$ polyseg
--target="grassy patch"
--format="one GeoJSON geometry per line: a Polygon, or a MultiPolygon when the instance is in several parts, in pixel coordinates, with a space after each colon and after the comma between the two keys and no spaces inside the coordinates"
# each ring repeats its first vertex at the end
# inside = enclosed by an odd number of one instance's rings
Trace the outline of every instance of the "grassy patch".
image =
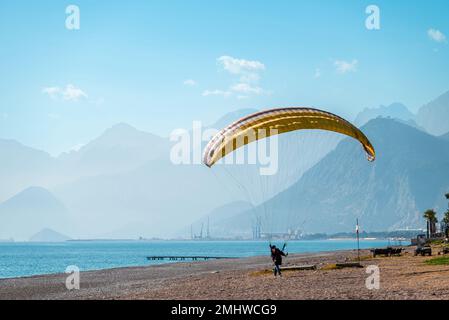
{"type": "MultiPolygon", "coordinates": [[[[365,261],[374,259],[372,255],[363,255],[365,256],[360,256],[360,261],[365,261]]],[[[350,259],[350,261],[355,262],[357,262],[359,259],[357,257],[353,257],[355,258],[350,259]]]]}
{"type": "MultiPolygon", "coordinates": [[[[250,272],[249,275],[252,276],[256,277],[260,276],[273,275],[273,269],[266,269],[264,270],[259,270],[250,272]]],[[[283,274],[288,273],[292,273],[297,272],[302,270],[297,270],[285,269],[281,268],[282,275],[283,274]]]]}
{"type": "Polygon", "coordinates": [[[341,269],[335,264],[328,264],[324,266],[319,270],[336,270],[341,269]]]}
{"type": "Polygon", "coordinates": [[[250,276],[254,276],[255,277],[268,275],[273,274],[273,271],[271,270],[266,269],[264,270],[260,270],[251,272],[250,275],[250,276]]]}
{"type": "Polygon", "coordinates": [[[441,245],[445,243],[445,241],[440,239],[433,239],[435,240],[430,240],[430,244],[433,245],[441,245]]]}
{"type": "Polygon", "coordinates": [[[425,261],[426,264],[429,265],[449,265],[449,257],[445,256],[446,257],[436,257],[425,261]]]}

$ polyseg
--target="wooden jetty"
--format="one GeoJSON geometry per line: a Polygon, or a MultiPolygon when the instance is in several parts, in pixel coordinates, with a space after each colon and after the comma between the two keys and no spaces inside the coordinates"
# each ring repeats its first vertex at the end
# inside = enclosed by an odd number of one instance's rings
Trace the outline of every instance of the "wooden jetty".
{"type": "Polygon", "coordinates": [[[282,267],[282,271],[294,271],[311,270],[315,270],[317,269],[316,265],[291,265],[293,266],[288,266],[282,267]]]}
{"type": "Polygon", "coordinates": [[[235,259],[235,257],[227,257],[207,256],[148,256],[147,259],[150,260],[159,260],[180,261],[192,260],[191,261],[205,260],[230,259],[235,259]]]}
{"type": "Polygon", "coordinates": [[[343,263],[336,263],[336,267],[339,268],[362,268],[363,266],[358,262],[345,262],[343,263]]]}

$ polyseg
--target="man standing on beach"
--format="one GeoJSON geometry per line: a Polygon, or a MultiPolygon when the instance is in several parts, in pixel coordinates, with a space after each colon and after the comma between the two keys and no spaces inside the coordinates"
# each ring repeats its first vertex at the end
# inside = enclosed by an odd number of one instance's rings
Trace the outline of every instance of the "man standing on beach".
{"type": "Polygon", "coordinates": [[[281,250],[274,245],[272,245],[270,244],[271,253],[271,257],[273,261],[275,266],[274,269],[274,276],[276,277],[278,273],[280,277],[281,276],[281,270],[280,266],[282,265],[282,256],[286,256],[286,254],[281,250]]]}

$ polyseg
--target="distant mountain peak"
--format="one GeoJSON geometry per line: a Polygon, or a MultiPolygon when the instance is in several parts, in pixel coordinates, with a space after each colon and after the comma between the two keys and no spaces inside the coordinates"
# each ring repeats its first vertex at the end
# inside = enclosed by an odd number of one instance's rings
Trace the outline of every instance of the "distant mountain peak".
{"type": "Polygon", "coordinates": [[[385,117],[378,117],[368,121],[368,122],[361,127],[362,130],[366,130],[368,128],[379,127],[377,128],[382,127],[384,128],[388,126],[401,127],[402,129],[415,131],[416,128],[413,128],[398,119],[385,117]]]}
{"type": "Polygon", "coordinates": [[[110,127],[111,128],[106,129],[106,131],[111,131],[109,130],[116,131],[114,130],[129,131],[140,131],[134,127],[133,126],[129,124],[124,122],[120,122],[120,123],[115,124],[110,127]]]}
{"type": "Polygon", "coordinates": [[[126,146],[131,147],[136,146],[140,146],[143,144],[148,145],[149,148],[153,144],[165,144],[166,140],[163,138],[148,132],[142,131],[126,123],[121,122],[107,129],[99,136],[84,146],[78,151],[82,153],[99,147],[101,148],[105,148],[121,146],[126,146]]]}
{"type": "Polygon", "coordinates": [[[415,116],[405,105],[399,102],[395,102],[387,106],[383,105],[375,108],[366,108],[361,112],[357,116],[355,121],[356,125],[361,126],[365,124],[369,121],[378,117],[398,119],[405,121],[414,120],[415,116]]]}
{"type": "Polygon", "coordinates": [[[30,186],[22,191],[21,193],[38,193],[42,194],[51,195],[50,191],[42,187],[38,186],[30,186]]]}
{"type": "Polygon", "coordinates": [[[63,230],[71,227],[67,218],[68,211],[63,203],[59,200],[49,191],[43,187],[34,186],[26,189],[0,204],[0,238],[11,238],[22,241],[27,240],[34,234],[45,227],[55,228],[59,230],[63,230]]]}
{"type": "Polygon", "coordinates": [[[383,104],[377,107],[365,107],[363,111],[373,110],[377,110],[385,112],[399,111],[408,113],[410,112],[409,110],[403,103],[399,102],[394,102],[388,105],[383,105],[383,104]]]}
{"type": "Polygon", "coordinates": [[[421,142],[424,141],[431,140],[435,137],[418,127],[417,127],[398,119],[386,118],[377,118],[371,120],[360,128],[367,135],[370,140],[373,136],[377,139],[371,141],[374,145],[375,149],[378,144],[391,144],[387,141],[395,140],[398,144],[403,143],[408,143],[413,140],[421,142]]]}
{"type": "Polygon", "coordinates": [[[62,203],[48,190],[42,187],[38,186],[32,186],[28,187],[12,197],[1,204],[4,205],[10,205],[14,203],[18,203],[22,204],[26,203],[31,204],[35,203],[36,205],[43,204],[47,204],[49,203],[63,207],[62,203]]]}
{"type": "Polygon", "coordinates": [[[44,228],[42,230],[30,237],[29,241],[34,242],[61,242],[66,241],[71,239],[67,236],[49,228],[44,228]]]}
{"type": "Polygon", "coordinates": [[[111,136],[116,137],[120,137],[139,134],[143,132],[128,124],[123,122],[114,125],[109,128],[108,128],[97,138],[93,141],[106,137],[111,136]]]}
{"type": "Polygon", "coordinates": [[[159,139],[165,139],[163,138],[150,132],[144,131],[137,128],[129,124],[124,122],[120,122],[112,126],[104,131],[102,135],[101,135],[96,139],[99,139],[104,136],[110,135],[117,136],[138,136],[151,137],[159,139]]]}
{"type": "Polygon", "coordinates": [[[435,99],[434,100],[429,103],[431,103],[441,100],[449,100],[449,90],[443,93],[435,99]]]}
{"type": "Polygon", "coordinates": [[[434,135],[438,136],[447,133],[449,130],[449,121],[447,120],[449,117],[449,90],[427,104],[421,107],[418,112],[417,119],[418,124],[423,127],[429,132],[434,135]]]}
{"type": "Polygon", "coordinates": [[[0,138],[0,151],[9,156],[11,154],[15,154],[19,153],[28,155],[32,153],[36,156],[37,155],[41,157],[50,159],[52,158],[50,154],[45,151],[41,150],[28,146],[27,146],[16,140],[12,139],[4,139],[0,138]]]}

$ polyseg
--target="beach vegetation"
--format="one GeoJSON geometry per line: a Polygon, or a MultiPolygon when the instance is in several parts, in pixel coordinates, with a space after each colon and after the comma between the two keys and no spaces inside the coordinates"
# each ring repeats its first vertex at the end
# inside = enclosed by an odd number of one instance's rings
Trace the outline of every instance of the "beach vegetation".
{"type": "Polygon", "coordinates": [[[429,209],[425,211],[423,217],[427,220],[431,222],[438,222],[437,215],[436,211],[432,209],[429,209]]]}
{"type": "Polygon", "coordinates": [[[444,239],[433,239],[428,242],[428,243],[432,245],[439,246],[437,245],[441,245],[445,243],[444,239]]]}
{"type": "Polygon", "coordinates": [[[438,222],[437,215],[436,211],[432,209],[429,209],[425,211],[423,216],[427,221],[427,238],[430,238],[431,235],[435,234],[436,230],[436,223],[438,222]]]}
{"type": "Polygon", "coordinates": [[[449,265],[449,256],[445,256],[443,257],[436,257],[425,261],[426,264],[429,265],[449,265]]]}
{"type": "Polygon", "coordinates": [[[274,272],[270,269],[265,269],[263,270],[259,270],[251,272],[250,275],[251,276],[257,277],[260,276],[272,275],[273,273],[274,272]]]}
{"type": "Polygon", "coordinates": [[[359,258],[357,257],[353,257],[355,258],[350,259],[350,261],[365,261],[374,259],[372,255],[362,255],[364,256],[360,256],[359,258]]]}
{"type": "Polygon", "coordinates": [[[336,270],[340,269],[335,263],[333,264],[327,264],[322,267],[321,270],[327,271],[330,270],[336,270]]]}
{"type": "Polygon", "coordinates": [[[444,223],[447,225],[449,225],[449,208],[444,214],[442,221],[444,223]]]}

